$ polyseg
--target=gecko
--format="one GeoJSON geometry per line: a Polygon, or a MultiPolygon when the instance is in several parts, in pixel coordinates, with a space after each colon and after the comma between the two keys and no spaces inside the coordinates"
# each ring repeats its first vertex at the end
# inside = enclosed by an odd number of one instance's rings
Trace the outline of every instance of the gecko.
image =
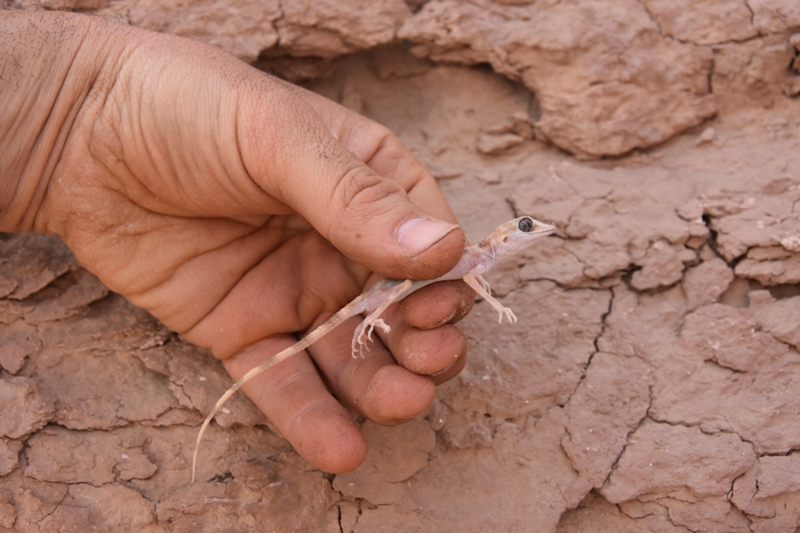
{"type": "Polygon", "coordinates": [[[502,224],[480,243],[466,247],[457,265],[443,276],[429,280],[403,280],[383,279],[362,293],[314,330],[291,346],[273,356],[252,369],[230,387],[217,402],[204,421],[197,436],[192,463],[192,484],[195,480],[199,447],[203,436],[213,418],[222,406],[234,393],[255,376],[284,360],[306,349],[349,318],[366,313],[366,317],[356,329],[351,346],[353,357],[364,357],[363,349],[372,338],[373,331],[376,327],[387,334],[392,329],[379,317],[389,306],[400,301],[421,288],[440,281],[461,279],[498,312],[500,324],[505,319],[512,324],[518,321],[512,310],[504,306],[491,296],[490,284],[482,277],[499,260],[515,256],[527,248],[536,239],[553,233],[557,228],[553,225],[542,223],[528,216],[522,216],[502,224]]]}

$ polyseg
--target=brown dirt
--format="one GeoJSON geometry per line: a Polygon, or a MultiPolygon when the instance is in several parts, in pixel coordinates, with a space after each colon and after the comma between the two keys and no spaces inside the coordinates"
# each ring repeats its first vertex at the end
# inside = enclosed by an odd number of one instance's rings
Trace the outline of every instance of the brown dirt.
{"type": "Polygon", "coordinates": [[[793,0],[531,0],[297,2],[222,0],[192,3],[102,0],[49,0],[41,5],[99,11],[147,27],[203,38],[289,78],[311,80],[310,87],[393,128],[435,174],[473,241],[518,212],[557,222],[559,233],[488,276],[493,288],[521,319],[515,326],[500,326],[483,302],[461,324],[470,340],[470,361],[461,376],[444,385],[426,415],[396,429],[362,423],[371,448],[366,464],[349,475],[328,476],[304,463],[243,396],[234,397],[209,431],[197,484],[189,485],[191,452],[198,425],[230,381],[211,355],[180,340],[143,312],[108,291],[53,238],[27,235],[0,236],[0,531],[354,531],[721,532],[794,533],[800,524],[800,216],[796,205],[800,200],[800,59],[800,4],[793,0]]]}

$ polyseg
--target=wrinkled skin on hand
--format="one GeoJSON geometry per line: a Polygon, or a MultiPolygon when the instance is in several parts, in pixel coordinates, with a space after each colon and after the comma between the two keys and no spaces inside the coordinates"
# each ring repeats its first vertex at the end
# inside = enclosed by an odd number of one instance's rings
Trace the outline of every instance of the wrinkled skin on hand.
{"type": "MultiPolygon", "coordinates": [[[[203,43],[119,26],[89,17],[23,13],[0,14],[0,50],[22,60],[20,79],[42,47],[29,46],[31,24],[45,42],[52,33],[61,35],[50,62],[36,63],[43,84],[18,93],[10,82],[0,83],[0,98],[13,103],[1,114],[0,163],[17,180],[17,195],[0,208],[0,230],[32,230],[59,234],[84,266],[114,290],[150,312],[190,342],[212,349],[234,380],[323,321],[360,293],[374,272],[394,278],[431,278],[447,272],[458,260],[465,241],[460,228],[448,228],[421,249],[399,244],[396,229],[412,216],[456,221],[433,178],[389,130],[328,100],[271,77],[203,43]]],[[[306,351],[276,366],[247,385],[244,390],[304,457],[327,472],[346,472],[360,465],[366,454],[366,442],[345,407],[381,424],[398,424],[420,414],[432,401],[435,385],[456,376],[465,363],[466,341],[452,323],[468,312],[474,295],[458,281],[426,288],[389,311],[386,321],[392,328],[363,360],[350,357],[350,341],[358,320],[352,319],[306,351]]]]}

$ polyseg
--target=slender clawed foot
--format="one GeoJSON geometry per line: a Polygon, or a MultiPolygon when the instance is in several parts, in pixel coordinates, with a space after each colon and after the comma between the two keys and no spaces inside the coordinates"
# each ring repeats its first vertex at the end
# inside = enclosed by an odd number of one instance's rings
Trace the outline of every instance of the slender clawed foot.
{"type": "Polygon", "coordinates": [[[481,276],[476,276],[475,278],[476,280],[479,284],[487,293],[491,294],[491,288],[489,283],[481,276]]]}
{"type": "Polygon", "coordinates": [[[499,322],[501,325],[505,317],[511,325],[517,322],[517,318],[511,309],[507,307],[503,307],[501,312],[499,314],[499,322]]]}
{"type": "Polygon", "coordinates": [[[391,327],[386,324],[382,319],[378,318],[376,319],[365,319],[357,328],[354,334],[352,345],[352,356],[355,358],[359,356],[364,359],[363,350],[366,349],[369,353],[370,349],[367,343],[373,341],[371,336],[375,327],[377,327],[387,334],[391,331],[391,327]]]}

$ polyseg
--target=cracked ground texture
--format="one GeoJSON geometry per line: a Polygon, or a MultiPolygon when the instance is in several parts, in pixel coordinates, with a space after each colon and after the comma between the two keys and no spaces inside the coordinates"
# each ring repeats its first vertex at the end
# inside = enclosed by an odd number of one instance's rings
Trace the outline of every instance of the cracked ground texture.
{"type": "Polygon", "coordinates": [[[494,291],[521,319],[515,326],[498,325],[494,311],[481,301],[461,324],[470,341],[470,362],[459,377],[440,387],[435,403],[422,417],[394,429],[360,421],[371,448],[365,465],[347,475],[329,476],[304,463],[243,395],[228,401],[206,436],[198,483],[189,485],[192,449],[198,426],[231,381],[210,354],[185,343],[146,314],[107,290],[53,238],[34,235],[0,235],[0,531],[307,531],[311,532],[450,531],[795,533],[800,525],[800,268],[800,5],[794,0],[377,1],[257,2],[250,0],[183,2],[41,0],[40,7],[94,11],[146,27],[200,38],[307,86],[392,128],[434,173],[473,242],[518,213],[556,223],[559,232],[488,275],[494,291]]]}

